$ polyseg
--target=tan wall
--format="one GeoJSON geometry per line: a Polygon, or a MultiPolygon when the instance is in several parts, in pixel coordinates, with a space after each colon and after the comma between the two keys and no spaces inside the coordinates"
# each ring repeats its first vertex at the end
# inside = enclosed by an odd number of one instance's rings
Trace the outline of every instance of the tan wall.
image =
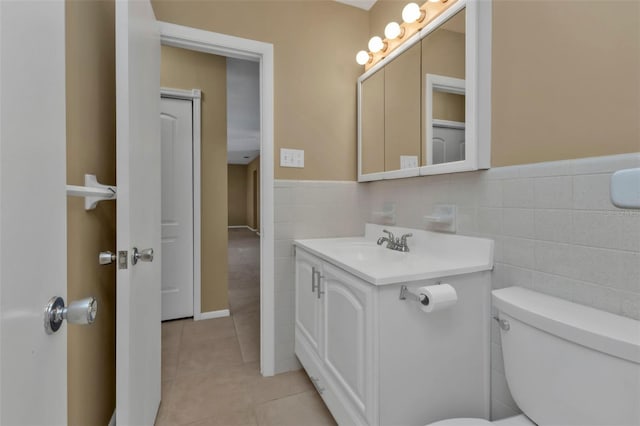
{"type": "Polygon", "coordinates": [[[260,231],[260,156],[251,162],[246,168],[246,224],[252,227],[254,222],[254,214],[253,189],[254,191],[253,182],[253,174],[255,170],[257,173],[257,210],[256,208],[257,216],[255,219],[256,226],[256,230],[260,231]]]}
{"type": "Polygon", "coordinates": [[[201,166],[202,174],[201,178],[202,262],[201,308],[203,312],[228,309],[227,280],[227,242],[228,238],[227,227],[228,216],[227,205],[227,158],[226,109],[226,58],[162,45],[161,70],[161,86],[182,89],[202,89],[201,166]]]}
{"type": "Polygon", "coordinates": [[[492,166],[500,166],[640,151],[640,36],[640,1],[547,2],[543,1],[499,0],[494,2],[493,15],[492,134],[492,166]]]}
{"type": "Polygon", "coordinates": [[[366,11],[332,1],[197,1],[153,0],[153,7],[158,20],[165,21],[274,44],[275,92],[275,157],[279,158],[279,148],[305,149],[305,168],[281,168],[276,160],[275,178],[282,179],[356,180],[356,80],[363,70],[355,61],[356,52],[366,46],[369,32],[369,17],[366,11]]]}
{"type": "MultiPolygon", "coordinates": [[[[90,296],[97,297],[99,309],[95,323],[89,327],[69,326],[68,331],[68,425],[107,425],[115,407],[115,265],[102,266],[97,263],[98,252],[107,250],[116,251],[115,202],[102,202],[92,211],[84,211],[84,199],[70,196],[68,203],[67,241],[68,275],[67,300],[71,301],[90,296]]],[[[115,3],[111,1],[66,1],[66,102],[67,124],[67,183],[84,186],[84,174],[95,174],[101,183],[116,184],[115,163],[115,64],[114,23],[115,3]]]]}
{"type": "Polygon", "coordinates": [[[248,197],[247,196],[248,185],[247,178],[247,165],[234,165],[228,164],[228,226],[235,226],[248,225],[247,218],[248,197]]]}

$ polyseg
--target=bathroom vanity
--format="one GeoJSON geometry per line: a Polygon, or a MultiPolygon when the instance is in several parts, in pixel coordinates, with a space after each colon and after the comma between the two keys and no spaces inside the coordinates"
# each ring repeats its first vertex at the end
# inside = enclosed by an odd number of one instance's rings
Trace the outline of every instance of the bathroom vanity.
{"type": "Polygon", "coordinates": [[[295,321],[295,352],[337,422],[342,425],[422,425],[449,417],[489,417],[490,353],[490,298],[493,240],[394,227],[384,227],[397,235],[414,233],[408,240],[409,253],[392,250],[375,243],[383,235],[383,226],[367,224],[364,237],[296,240],[295,269],[296,300],[295,321]],[[451,284],[457,294],[457,303],[443,310],[425,313],[417,300],[399,298],[403,284],[413,293],[419,286],[441,283],[451,284]]]}

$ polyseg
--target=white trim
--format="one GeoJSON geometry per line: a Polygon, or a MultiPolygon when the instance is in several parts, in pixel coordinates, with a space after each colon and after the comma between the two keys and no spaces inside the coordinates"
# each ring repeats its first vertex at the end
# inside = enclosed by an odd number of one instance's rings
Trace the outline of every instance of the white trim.
{"type": "Polygon", "coordinates": [[[107,426],[116,426],[116,409],[114,409],[114,410],[107,426]]]}
{"type": "Polygon", "coordinates": [[[226,317],[230,316],[230,312],[228,308],[223,310],[212,311],[206,312],[202,312],[199,319],[202,320],[212,319],[217,318],[226,317]]]}
{"type": "Polygon", "coordinates": [[[196,321],[202,319],[201,309],[201,169],[201,90],[196,89],[188,90],[175,89],[162,87],[160,91],[161,97],[184,100],[192,102],[192,177],[193,219],[193,319],[196,321]]]}
{"type": "Polygon", "coordinates": [[[274,127],[274,56],[272,44],[225,35],[164,22],[160,22],[161,44],[235,58],[260,62],[260,82],[261,146],[260,169],[261,219],[262,229],[260,254],[261,258],[261,354],[260,358],[261,372],[264,376],[272,376],[275,371],[275,330],[274,237],[274,145],[273,137],[274,127]]]}
{"type": "Polygon", "coordinates": [[[463,122],[447,120],[437,119],[433,119],[432,122],[433,127],[447,128],[458,129],[464,129],[465,127],[465,123],[463,122]]]}
{"type": "Polygon", "coordinates": [[[253,232],[259,233],[258,232],[258,230],[251,227],[247,225],[232,225],[228,226],[228,229],[247,229],[253,232]]]}
{"type": "Polygon", "coordinates": [[[197,89],[188,90],[169,88],[165,87],[161,87],[160,91],[161,93],[161,97],[188,100],[201,99],[201,90],[197,89]]]}

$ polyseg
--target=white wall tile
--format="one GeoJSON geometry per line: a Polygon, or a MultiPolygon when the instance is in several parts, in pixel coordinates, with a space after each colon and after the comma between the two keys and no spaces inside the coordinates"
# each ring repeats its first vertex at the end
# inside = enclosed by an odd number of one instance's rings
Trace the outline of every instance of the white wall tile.
{"type": "Polygon", "coordinates": [[[518,406],[513,399],[509,390],[505,375],[495,370],[491,370],[491,389],[492,397],[498,401],[512,408],[517,410],[518,406]]]}
{"type": "Polygon", "coordinates": [[[572,210],[543,210],[536,209],[534,212],[534,228],[535,230],[534,237],[539,240],[553,241],[558,242],[570,242],[572,235],[572,210]]]}
{"type": "Polygon", "coordinates": [[[596,174],[594,175],[581,175],[573,177],[573,208],[579,210],[614,210],[617,208],[610,202],[610,174],[596,174]]]}
{"type": "Polygon", "coordinates": [[[583,282],[579,282],[574,287],[574,292],[572,298],[574,302],[592,307],[618,315],[622,314],[622,304],[623,302],[622,293],[610,288],[583,282]]]}
{"type": "Polygon", "coordinates": [[[294,248],[292,240],[276,240],[275,243],[274,255],[276,259],[283,258],[292,258],[294,255],[294,248]]]}
{"type": "Polygon", "coordinates": [[[531,209],[523,209],[505,208],[503,212],[503,220],[502,231],[503,235],[508,236],[527,238],[534,238],[534,211],[531,209]]]}
{"type": "Polygon", "coordinates": [[[492,399],[491,404],[491,420],[494,421],[514,416],[519,415],[521,411],[508,406],[495,399],[492,399]]]}
{"type": "Polygon", "coordinates": [[[521,268],[505,264],[496,264],[496,267],[494,271],[495,279],[493,289],[516,286],[532,289],[533,285],[533,271],[529,269],[521,268]]]}
{"type": "Polygon", "coordinates": [[[575,277],[577,274],[574,268],[572,253],[573,246],[566,244],[548,242],[540,241],[536,241],[535,248],[535,269],[538,271],[568,277],[575,277]]]}
{"type": "Polygon", "coordinates": [[[534,204],[536,208],[551,209],[571,209],[573,202],[573,198],[572,177],[568,176],[559,176],[557,177],[543,177],[534,179],[534,192],[535,202],[534,204]]]}
{"type": "Polygon", "coordinates": [[[599,284],[603,286],[631,292],[638,292],[638,283],[640,283],[640,253],[613,250],[579,246],[572,246],[571,255],[571,261],[573,265],[571,277],[583,281],[599,284]]]}
{"type": "Polygon", "coordinates": [[[533,268],[535,263],[534,249],[535,245],[535,241],[530,239],[514,238],[505,236],[503,239],[503,248],[502,261],[507,264],[525,268],[533,268]]]}
{"type": "Polygon", "coordinates": [[[618,249],[623,250],[640,251],[640,212],[624,211],[573,211],[572,242],[576,244],[595,247],[618,249]]]}
{"type": "Polygon", "coordinates": [[[621,310],[621,314],[627,317],[634,318],[632,319],[640,320],[640,294],[629,293],[625,292],[620,292],[622,303],[621,310]]]}
{"type": "Polygon", "coordinates": [[[503,217],[503,209],[497,208],[488,208],[480,207],[478,210],[478,232],[488,235],[498,235],[502,234],[503,217]]]}
{"type": "Polygon", "coordinates": [[[486,180],[482,186],[481,185],[478,201],[478,205],[481,207],[503,207],[503,180],[486,180]]]}
{"type": "Polygon", "coordinates": [[[534,205],[534,194],[533,179],[511,179],[503,181],[503,207],[528,208],[532,208],[534,205]]]}

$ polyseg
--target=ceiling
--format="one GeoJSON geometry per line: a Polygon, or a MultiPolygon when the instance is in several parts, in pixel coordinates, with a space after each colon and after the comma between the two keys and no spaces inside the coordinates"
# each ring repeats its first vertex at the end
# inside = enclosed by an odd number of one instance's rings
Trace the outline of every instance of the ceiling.
{"type": "Polygon", "coordinates": [[[365,10],[369,11],[371,7],[375,4],[377,0],[334,0],[337,2],[345,4],[365,10]]]}
{"type": "Polygon", "coordinates": [[[248,164],[260,155],[260,115],[259,92],[259,62],[227,58],[227,164],[248,164]]]}

